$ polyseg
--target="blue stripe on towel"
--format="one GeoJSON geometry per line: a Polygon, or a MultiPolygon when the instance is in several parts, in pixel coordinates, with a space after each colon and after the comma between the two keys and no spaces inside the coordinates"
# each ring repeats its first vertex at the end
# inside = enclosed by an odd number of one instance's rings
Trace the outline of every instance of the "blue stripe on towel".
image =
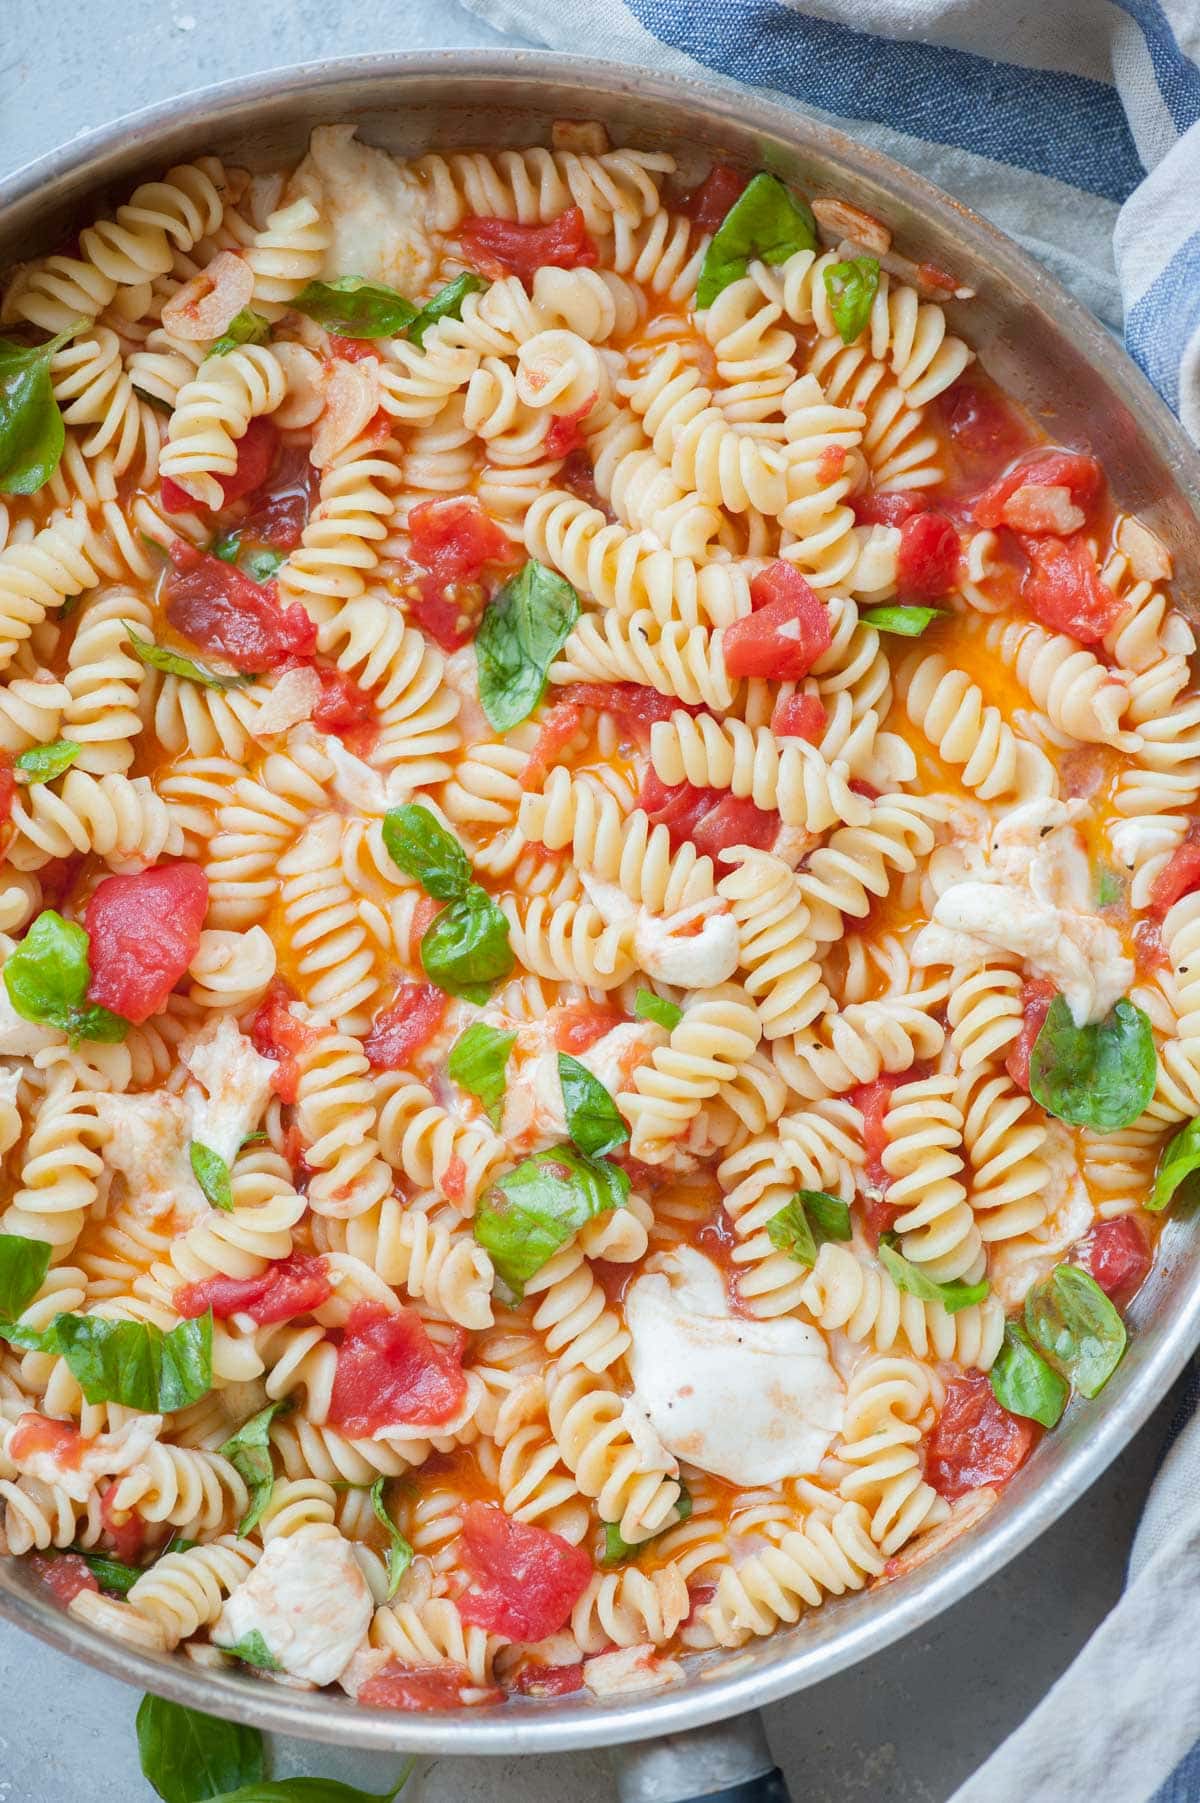
{"type": "Polygon", "coordinates": [[[1146,42],[1159,91],[1177,129],[1181,135],[1200,118],[1200,69],[1179,47],[1170,24],[1158,0],[1114,0],[1115,4],[1137,24],[1146,42]]]}
{"type": "Polygon", "coordinates": [[[1125,330],[1128,349],[1173,410],[1178,412],[1180,404],[1180,364],[1185,350],[1200,327],[1200,230],[1187,239],[1128,313],[1125,330]]]}
{"type": "MultiPolygon", "coordinates": [[[[1116,89],[1069,73],[1024,68],[954,49],[903,39],[881,39],[768,0],[721,0],[713,7],[690,0],[626,0],[630,10],[646,30],[698,62],[745,83],[771,87],[834,114],[886,124],[910,134],[1024,168],[1115,201],[1124,201],[1145,175],[1116,89]]],[[[1152,0],[1124,0],[1129,11],[1154,11],[1152,0]]]]}

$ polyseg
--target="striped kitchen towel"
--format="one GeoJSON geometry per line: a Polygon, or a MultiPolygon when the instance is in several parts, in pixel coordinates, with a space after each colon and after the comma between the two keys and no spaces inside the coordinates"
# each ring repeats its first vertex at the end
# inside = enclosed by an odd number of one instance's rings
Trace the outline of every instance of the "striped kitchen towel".
{"type": "Polygon", "coordinates": [[[1130,351],[1193,437],[1200,438],[1200,0],[999,0],[667,0],[462,0],[487,23],[557,48],[690,75],[714,74],[773,91],[913,167],[993,220],[1059,275],[1095,313],[1124,335],[1130,351]]]}

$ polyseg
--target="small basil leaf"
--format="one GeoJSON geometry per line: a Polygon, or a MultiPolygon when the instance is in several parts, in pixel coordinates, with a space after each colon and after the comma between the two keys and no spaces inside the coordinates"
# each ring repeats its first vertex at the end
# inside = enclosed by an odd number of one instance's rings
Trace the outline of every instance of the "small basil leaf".
{"type": "Polygon", "coordinates": [[[124,1039],[130,1023],[101,1006],[87,1003],[86,995],[90,974],[88,958],[89,942],[86,930],[51,910],[44,910],[32,924],[22,941],[12,950],[3,967],[4,982],[12,1007],[22,1018],[66,1032],[71,1040],[90,1039],[113,1044],[124,1039]]]}
{"type": "Polygon", "coordinates": [[[386,1793],[369,1793],[336,1780],[325,1778],[299,1777],[252,1783],[234,1792],[224,1793],[212,1799],[212,1803],[391,1803],[406,1783],[415,1765],[415,1759],[410,1759],[393,1787],[386,1793]]]}
{"type": "Polygon", "coordinates": [[[681,1482],[674,1515],[662,1528],[642,1542],[629,1544],[621,1534],[619,1523],[604,1522],[605,1536],[601,1564],[608,1566],[624,1563],[636,1557],[661,1534],[688,1520],[693,1512],[693,1499],[685,1484],[681,1482]]]}
{"type": "Polygon", "coordinates": [[[8,1320],[0,1320],[0,1338],[24,1350],[53,1352],[57,1350],[54,1334],[54,1325],[43,1331],[8,1320]]]}
{"type": "Polygon", "coordinates": [[[192,1171],[202,1191],[211,1205],[225,1211],[232,1211],[233,1205],[229,1164],[216,1151],[199,1141],[191,1141],[189,1149],[189,1156],[192,1171]]]}
{"type": "Polygon", "coordinates": [[[269,342],[271,335],[270,324],[264,317],[249,308],[244,308],[236,314],[230,322],[226,333],[212,344],[205,359],[226,354],[243,344],[263,344],[269,342]]]}
{"type": "Polygon", "coordinates": [[[166,1544],[158,1556],[161,1559],[169,1554],[186,1551],[199,1544],[198,1541],[176,1534],[166,1544]]]}
{"type": "Polygon", "coordinates": [[[29,347],[0,339],[0,492],[25,496],[39,491],[58,468],[65,442],[65,426],[53,392],[50,364],[52,356],[91,321],[80,319],[41,346],[29,347]]]}
{"type": "Polygon", "coordinates": [[[210,554],[227,563],[237,564],[241,548],[241,538],[239,530],[234,530],[217,537],[209,547],[210,554]]]}
{"type": "Polygon", "coordinates": [[[13,1234],[0,1234],[0,1319],[12,1323],[36,1296],[44,1281],[49,1267],[51,1248],[48,1242],[13,1234]]]}
{"type": "Polygon", "coordinates": [[[385,847],[394,863],[436,899],[449,902],[461,898],[471,884],[472,868],[468,856],[456,837],[443,826],[428,808],[415,802],[389,810],[384,817],[382,832],[385,847]]]}
{"type": "Polygon", "coordinates": [[[1153,1096],[1157,1069],[1157,1058],[1151,1024],[1143,1009],[1122,998],[1103,1022],[1076,1027],[1065,999],[1058,994],[1051,1005],[1032,1051],[1029,1073],[1030,1091],[1037,1102],[1066,1123],[1105,1133],[1117,1131],[1136,1120],[1153,1096]]]}
{"type": "Polygon", "coordinates": [[[1019,1326],[1011,1322],[1006,1326],[1004,1341],[990,1372],[991,1387],[997,1402],[1010,1413],[1034,1420],[1048,1428],[1054,1427],[1062,1415],[1069,1393],[1069,1387],[1062,1377],[1036,1352],[1019,1326]]]}
{"type": "Polygon", "coordinates": [[[386,285],[368,282],[363,277],[347,276],[331,282],[313,281],[288,303],[295,310],[313,319],[331,333],[351,339],[372,339],[400,334],[418,318],[417,309],[404,297],[386,285]]]}
{"type": "Polygon", "coordinates": [[[1120,875],[1109,866],[1098,862],[1094,867],[1095,887],[1095,905],[1097,912],[1123,902],[1126,891],[1126,886],[1120,875]]]}
{"type": "Polygon", "coordinates": [[[635,1013],[636,1017],[660,1026],[669,1032],[683,1019],[682,1008],[648,990],[638,989],[635,999],[635,1013]]]}
{"type": "Polygon", "coordinates": [[[860,622],[882,632],[907,637],[920,637],[932,621],[942,616],[944,610],[925,606],[901,604],[888,604],[866,609],[859,616],[860,622]]]}
{"type": "Polygon", "coordinates": [[[386,1479],[381,1475],[371,1487],[371,1501],[374,1514],[387,1533],[391,1543],[387,1555],[388,1587],[385,1600],[390,1601],[395,1595],[404,1574],[413,1560],[414,1550],[388,1513],[382,1496],[386,1479]]]}
{"type": "Polygon", "coordinates": [[[89,1403],[112,1402],[147,1413],[169,1413],[186,1407],[208,1393],[212,1380],[212,1311],[200,1317],[182,1321],[167,1333],[150,1323],[71,1314],[59,1314],[54,1323],[54,1340],[89,1403]]]}
{"type": "Polygon", "coordinates": [[[260,1781],[265,1770],[263,1738],[259,1730],[198,1712],[156,1696],[145,1695],[137,1712],[137,1736],[142,1773],[165,1803],[201,1803],[260,1781]]]}
{"type": "Polygon", "coordinates": [[[257,583],[261,585],[272,579],[286,560],[286,554],[281,551],[265,547],[248,551],[241,560],[239,567],[257,583]]]}
{"type": "Polygon", "coordinates": [[[629,1139],[629,1130],[608,1090],[581,1062],[565,1053],[558,1053],[558,1069],[568,1134],[580,1152],[598,1158],[629,1139]]]}
{"type": "Polygon", "coordinates": [[[220,1650],[254,1667],[270,1671],[281,1671],[283,1667],[270,1651],[261,1632],[256,1629],[251,1631],[235,1644],[220,1646],[220,1650]]]}
{"type": "Polygon", "coordinates": [[[767,1222],[768,1237],[773,1245],[803,1265],[810,1266],[815,1263],[818,1246],[829,1240],[846,1241],[853,1237],[848,1204],[822,1192],[801,1190],[767,1222]]]}
{"type": "Polygon", "coordinates": [[[1197,1116],[1176,1134],[1167,1145],[1160,1162],[1151,1196],[1145,1205],[1150,1211],[1161,1211],[1168,1206],[1180,1185],[1200,1166],[1200,1116],[1197,1116]]]}
{"type": "Polygon", "coordinates": [[[589,1220],[626,1202],[631,1181],[621,1168],[603,1159],[593,1160],[565,1145],[533,1154],[488,1188],[481,1199],[474,1220],[474,1238],[488,1252],[499,1276],[517,1296],[523,1295],[524,1284],[589,1220]]]}
{"type": "Polygon", "coordinates": [[[485,291],[489,284],[475,273],[468,271],[462,273],[440,289],[420,310],[407,328],[406,336],[423,350],[425,333],[437,321],[446,317],[461,319],[463,303],[469,293],[485,291]]]}
{"type": "Polygon", "coordinates": [[[985,1278],[972,1286],[962,1281],[937,1282],[899,1252],[895,1235],[887,1234],[881,1236],[878,1248],[878,1258],[899,1289],[915,1296],[922,1301],[941,1304],[951,1315],[986,1299],[990,1286],[985,1278]]]}
{"type": "Polygon", "coordinates": [[[868,321],[879,286],[880,266],[876,258],[865,256],[838,263],[826,269],[823,278],[835,325],[844,344],[850,345],[860,336],[868,321]]]}
{"type": "Polygon", "coordinates": [[[1048,1278],[1032,1287],[1025,1299],[1025,1324],[1028,1335],[1085,1398],[1094,1398],[1106,1384],[1122,1358],[1127,1340],[1126,1330],[1118,1310],[1089,1273],[1069,1263],[1058,1266],[1048,1278]]]}
{"type": "Polygon", "coordinates": [[[509,941],[509,923],[491,896],[473,883],[459,899],[450,903],[434,920],[419,942],[422,966],[430,979],[448,994],[482,1005],[487,1000],[495,983],[510,976],[515,962],[509,941]]]}
{"type": "Polygon", "coordinates": [[[254,676],[239,673],[217,674],[184,655],[158,645],[138,634],[128,621],[123,621],[132,650],[141,663],[162,672],[189,680],[211,689],[220,690],[247,685],[255,680],[254,676]]]}
{"type": "Polygon", "coordinates": [[[544,696],[548,669],[564,645],[580,613],[579,596],[564,578],[532,559],[492,597],[484,613],[475,640],[480,702],[491,726],[498,732],[507,732],[530,715],[544,696]]]}
{"type": "Polygon", "coordinates": [[[269,1440],[270,1427],[277,1416],[290,1410],[294,1405],[292,1399],[286,1397],[269,1405],[248,1420],[219,1449],[222,1456],[230,1460],[250,1491],[250,1508],[238,1527],[238,1537],[245,1537],[257,1526],[270,1500],[275,1480],[269,1440]]]}
{"type": "Polygon", "coordinates": [[[506,1065],[517,1036],[515,1032],[504,1032],[478,1020],[466,1029],[452,1048],[447,1065],[447,1073],[451,1079],[481,1102],[494,1126],[500,1123],[503,1099],[506,1092],[506,1065]]]}
{"type": "Polygon", "coordinates": [[[707,308],[729,284],[746,277],[751,260],[760,260],[772,266],[784,262],[798,250],[816,250],[818,242],[815,221],[809,207],[797,200],[777,177],[761,172],[750,181],[718,227],[705,254],[697,284],[696,305],[701,309],[707,308]]]}
{"type": "Polygon", "coordinates": [[[44,783],[54,780],[65,772],[75,761],[83,748],[79,743],[69,740],[60,740],[55,742],[28,748],[14,759],[14,768],[19,777],[29,784],[44,783]]]}
{"type": "Polygon", "coordinates": [[[142,1575],[144,1570],[73,1545],[69,1551],[82,1559],[96,1579],[102,1590],[124,1597],[142,1575]]]}

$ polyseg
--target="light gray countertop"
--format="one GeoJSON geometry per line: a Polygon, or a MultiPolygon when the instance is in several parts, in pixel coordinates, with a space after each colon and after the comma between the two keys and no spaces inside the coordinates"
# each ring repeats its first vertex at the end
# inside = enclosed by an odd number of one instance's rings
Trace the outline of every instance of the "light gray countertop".
{"type": "MultiPolygon", "coordinates": [[[[1116,1598],[1133,1532],[1171,1412],[1168,1402],[1093,1490],[1017,1562],[934,1624],[854,1670],[766,1712],[773,1745],[797,1796],[807,1803],[943,1803],[953,1789],[1042,1696],[1116,1598]]],[[[5,172],[128,110],[202,84],[282,64],[373,51],[508,43],[447,0],[415,0],[385,8],[366,0],[294,0],[282,6],[220,0],[7,0],[0,10],[0,172],[5,172]]],[[[136,1693],[0,1625],[0,1803],[149,1803],[152,1793],[139,1774],[133,1725],[136,1693]]],[[[587,1754],[525,1761],[438,1761],[422,1779],[423,1803],[606,1803],[611,1795],[605,1758],[587,1754]]],[[[276,1747],[275,1774],[319,1773],[381,1789],[394,1763],[292,1741],[276,1747]]]]}

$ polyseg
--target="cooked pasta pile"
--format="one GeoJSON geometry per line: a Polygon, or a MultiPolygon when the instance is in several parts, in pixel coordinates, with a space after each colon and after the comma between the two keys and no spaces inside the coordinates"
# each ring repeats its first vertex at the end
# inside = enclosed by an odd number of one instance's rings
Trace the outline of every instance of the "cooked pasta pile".
{"type": "Polygon", "coordinates": [[[7,282],[1,318],[27,384],[0,422],[0,739],[5,807],[0,1014],[0,1517],[7,1552],[30,1557],[66,1607],[126,1641],[410,1709],[674,1684],[686,1653],[736,1645],[912,1566],[984,1514],[1074,1393],[1087,1408],[1122,1354],[1122,1311],[1149,1268],[1158,1210],[1195,1160],[1200,713],[1166,547],[1113,503],[1087,450],[1053,450],[988,381],[945,315],[970,321],[955,278],[899,257],[879,220],[721,167],[687,192],[668,155],[610,147],[598,127],[562,126],[551,148],[396,159],[325,127],[291,175],[248,175],[209,156],[172,169],[7,282]]]}

